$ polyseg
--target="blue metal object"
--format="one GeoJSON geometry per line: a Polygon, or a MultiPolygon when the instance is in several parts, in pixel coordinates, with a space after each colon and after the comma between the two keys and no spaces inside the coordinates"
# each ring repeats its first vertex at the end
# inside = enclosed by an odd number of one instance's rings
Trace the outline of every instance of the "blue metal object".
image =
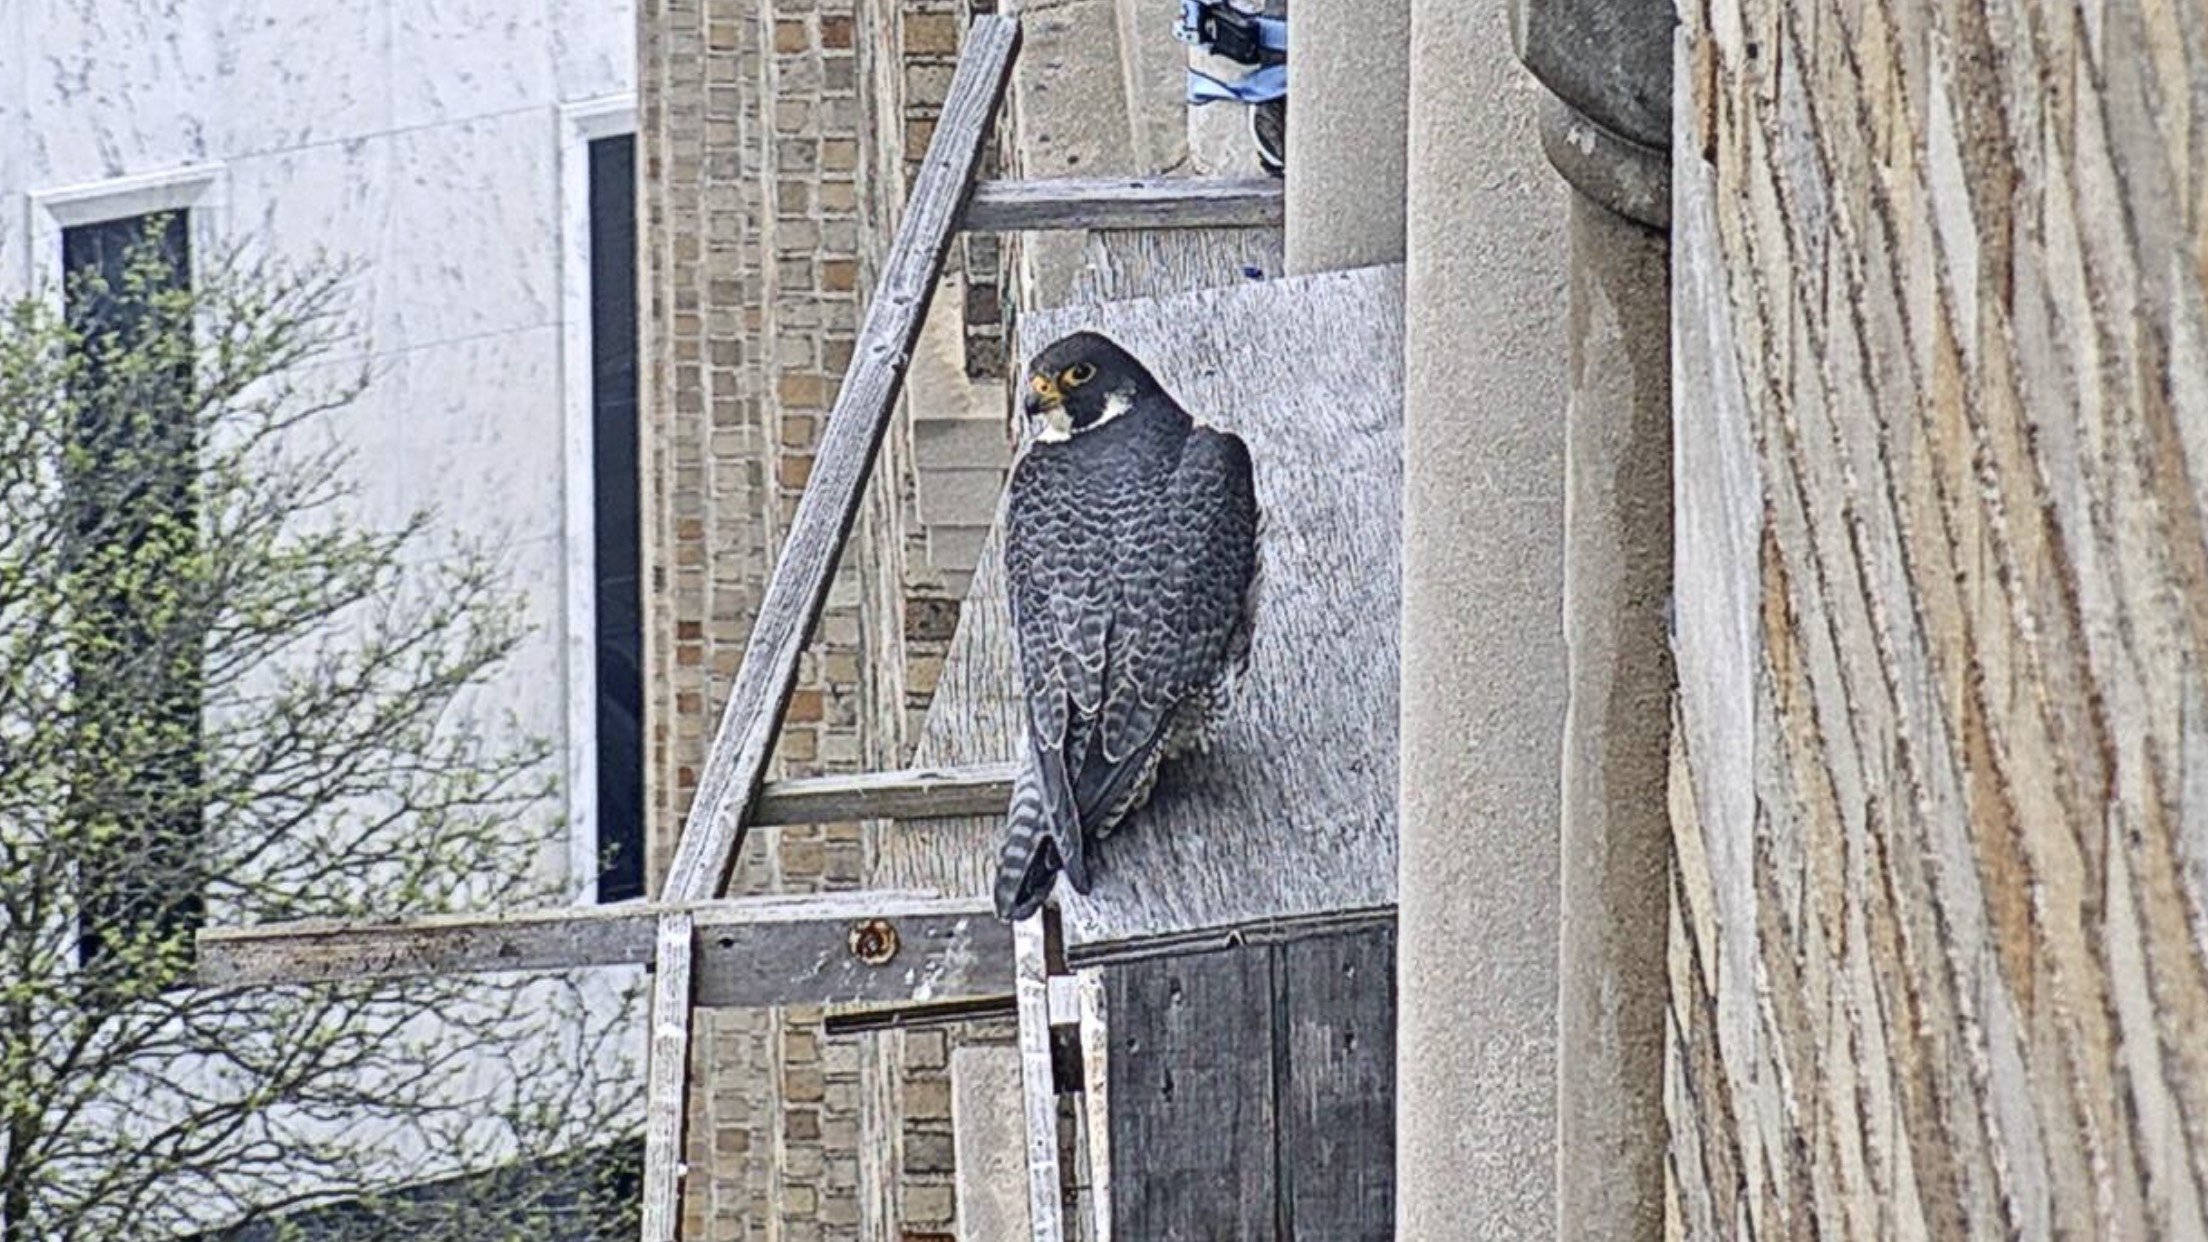
{"type": "Polygon", "coordinates": [[[1283,64],[1260,68],[1234,82],[1227,82],[1191,68],[1188,72],[1188,102],[1196,105],[1224,101],[1254,104],[1282,98],[1287,92],[1287,67],[1283,64]]]}

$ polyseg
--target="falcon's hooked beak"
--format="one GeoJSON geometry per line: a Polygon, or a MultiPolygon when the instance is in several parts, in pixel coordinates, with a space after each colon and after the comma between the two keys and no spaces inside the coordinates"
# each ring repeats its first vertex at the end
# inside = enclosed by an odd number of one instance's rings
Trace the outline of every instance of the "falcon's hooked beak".
{"type": "Polygon", "coordinates": [[[1028,391],[1024,399],[1024,408],[1027,415],[1034,418],[1059,409],[1063,406],[1063,394],[1055,379],[1044,375],[1034,375],[1029,378],[1028,391]]]}

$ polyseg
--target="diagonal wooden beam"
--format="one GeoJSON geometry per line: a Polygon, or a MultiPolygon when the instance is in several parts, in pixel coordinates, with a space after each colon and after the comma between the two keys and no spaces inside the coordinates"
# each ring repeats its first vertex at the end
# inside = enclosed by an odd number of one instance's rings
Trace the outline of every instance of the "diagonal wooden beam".
{"type": "Polygon", "coordinates": [[[958,220],[1004,94],[1020,36],[1017,21],[1007,16],[983,16],[971,24],[956,72],[856,346],[727,703],[662,892],[674,902],[705,900],[721,892],[742,841],[748,805],[758,791],[792,690],[799,656],[825,602],[835,562],[858,510],[864,486],[888,423],[958,220]]]}
{"type": "Polygon", "coordinates": [[[1275,179],[1157,178],[1064,178],[986,181],[977,185],[960,223],[966,231],[1005,232],[1031,230],[1123,229],[1278,226],[1283,220],[1283,182],[1275,179]]]}
{"type": "MultiPolygon", "coordinates": [[[[759,788],[792,691],[801,649],[825,602],[834,565],[851,528],[951,241],[1007,87],[1020,36],[1016,19],[995,15],[977,18],[969,27],[956,71],[844,379],[718,728],[662,890],[663,901],[690,902],[718,896],[724,889],[743,837],[746,813],[759,788]]],[[[679,1167],[683,1145],[687,1045],[654,1050],[646,1099],[647,1116],[670,1118],[666,1126],[647,1128],[643,1242],[669,1242],[680,1218],[679,1167]]],[[[657,967],[664,975],[673,965],[663,939],[657,967]]]]}

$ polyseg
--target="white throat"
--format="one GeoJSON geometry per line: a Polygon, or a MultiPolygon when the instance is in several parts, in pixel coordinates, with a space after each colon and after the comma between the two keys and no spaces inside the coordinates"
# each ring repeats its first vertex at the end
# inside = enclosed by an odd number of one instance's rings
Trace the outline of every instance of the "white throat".
{"type": "Polygon", "coordinates": [[[1076,429],[1071,424],[1068,416],[1062,407],[1049,410],[1043,416],[1043,424],[1035,437],[1038,442],[1057,443],[1067,441],[1075,435],[1095,430],[1109,423],[1129,410],[1132,405],[1131,397],[1121,391],[1108,395],[1099,417],[1088,426],[1076,429]]]}

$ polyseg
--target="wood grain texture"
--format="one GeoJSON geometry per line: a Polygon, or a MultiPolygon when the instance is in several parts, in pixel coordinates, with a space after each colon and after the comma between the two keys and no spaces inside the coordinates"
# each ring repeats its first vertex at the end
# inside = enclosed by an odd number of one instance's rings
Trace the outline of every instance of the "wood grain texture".
{"type": "Polygon", "coordinates": [[[1321,1238],[1336,1242],[1388,1242],[1394,1237],[1395,955],[1393,928],[1376,928],[1356,933],[1304,939],[1280,945],[1275,951],[1279,1037],[1278,1155],[1289,1238],[1321,1238]]]}
{"type": "Polygon", "coordinates": [[[1105,970],[1107,1012],[1112,1018],[1109,1075],[1112,1097],[1109,1143],[1114,1156],[1112,1209],[1115,1231],[1129,1239],[1230,1238],[1253,1242],[1280,1242],[1276,1143],[1273,985],[1268,950],[1195,954],[1105,970]]]}
{"type": "Polygon", "coordinates": [[[1074,178],[980,182],[967,205],[961,224],[968,231],[996,231],[1163,228],[1170,229],[1278,226],[1282,221],[1284,199],[1281,181],[1270,179],[1158,178],[1074,178]]]}
{"type": "Polygon", "coordinates": [[[202,985],[222,987],[318,983],[356,979],[417,977],[485,971],[526,971],[651,962],[662,910],[637,904],[492,915],[444,916],[399,922],[344,922],[315,920],[201,931],[195,976],[202,985]]]}
{"type": "Polygon", "coordinates": [[[1068,950],[1299,916],[1384,907],[1393,901],[1401,380],[1401,269],[1388,268],[1246,284],[1170,297],[1035,312],[1020,324],[1022,357],[1077,329],[1101,330],[1138,355],[1196,417],[1241,434],[1250,446],[1262,514],[1261,593],[1249,670],[1211,752],[1166,767],[1150,802],[1097,848],[1094,892],[1082,898],[1061,887],[1068,950]]]}
{"type": "Polygon", "coordinates": [[[1110,1242],[1113,1236],[1111,1147],[1110,1142],[1110,1056],[1111,1034],[1103,974],[1096,970],[1083,970],[1076,974],[1079,1033],[1083,1074],[1082,1101],[1090,1209],[1088,1224],[1090,1242],[1110,1242]]]}
{"type": "Polygon", "coordinates": [[[691,960],[696,1004],[713,1007],[941,1000],[1004,993],[1010,989],[1010,935],[984,901],[972,898],[943,900],[921,894],[863,892],[726,900],[676,908],[642,904],[482,917],[454,917],[388,924],[306,923],[204,933],[201,943],[200,981],[217,986],[308,984],[347,980],[653,963],[666,917],[679,912],[694,927],[697,941],[691,960]],[[898,949],[888,962],[872,966],[852,955],[852,929],[873,922],[896,933],[898,949]]]}
{"type": "Polygon", "coordinates": [[[646,1121],[640,1238],[645,1242],[677,1242],[682,1218],[683,1161],[690,1027],[693,1017],[691,968],[694,928],[690,914],[676,911],[661,918],[656,927],[655,968],[645,1105],[646,1121]]]}
{"type": "Polygon", "coordinates": [[[1000,994],[1012,988],[1012,935],[987,904],[971,900],[902,902],[863,892],[838,894],[839,901],[806,917],[734,920],[700,918],[696,1002],[706,1007],[753,1007],[868,1003],[902,1000],[926,1001],[1000,994]],[[895,952],[882,962],[867,961],[855,940],[870,930],[894,935],[895,952]]]}
{"type": "Polygon", "coordinates": [[[1042,915],[1022,920],[1015,928],[1015,989],[1018,1013],[1030,1229],[1032,1242],[1063,1242],[1064,1228],[1058,1113],[1052,1052],[1049,991],[1042,915]]]}
{"type": "Polygon", "coordinates": [[[1674,1236],[1686,1238],[2196,1238],[2208,1236],[2208,597],[2208,167],[2199,144],[2208,14],[2200,5],[1818,3],[1684,4],[1676,67],[1673,285],[1680,699],[1672,772],[1674,883],[1667,1102],[1674,1236]]]}
{"type": "Polygon", "coordinates": [[[779,557],[671,863],[662,894],[674,901],[704,900],[722,892],[743,838],[748,807],[759,789],[792,691],[800,653],[827,597],[832,571],[857,514],[866,479],[884,436],[960,213],[1005,92],[1019,37],[1018,22],[1007,16],[983,16],[971,26],[949,91],[821,440],[813,468],[779,557]]]}
{"type": "Polygon", "coordinates": [[[872,819],[904,820],[984,814],[1002,810],[1010,796],[1015,766],[1007,763],[951,768],[920,768],[771,782],[762,788],[746,821],[755,826],[848,822],[872,819]]]}
{"type": "Polygon", "coordinates": [[[1073,300],[1085,304],[1162,296],[1204,289],[1234,287],[1254,279],[1277,277],[1285,270],[1285,247],[1280,229],[1139,229],[1092,232],[1086,246],[1086,264],[1074,283],[1073,300]]]}

